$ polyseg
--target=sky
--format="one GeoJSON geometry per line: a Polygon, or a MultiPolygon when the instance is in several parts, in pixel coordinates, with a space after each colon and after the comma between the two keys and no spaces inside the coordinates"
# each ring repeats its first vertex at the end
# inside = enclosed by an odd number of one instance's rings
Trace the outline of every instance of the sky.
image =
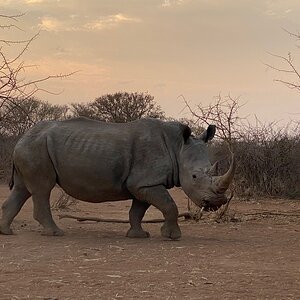
{"type": "Polygon", "coordinates": [[[214,101],[217,95],[225,97],[229,94],[234,98],[239,97],[241,103],[247,103],[240,111],[240,116],[255,115],[263,121],[299,119],[300,105],[300,93],[273,80],[283,78],[282,74],[266,66],[270,64],[276,67],[283,67],[282,62],[269,53],[286,56],[291,51],[295,65],[300,68],[300,50],[297,46],[297,41],[284,30],[300,33],[300,0],[125,0],[0,0],[0,14],[13,14],[26,13],[16,24],[23,30],[5,29],[0,30],[0,39],[25,39],[40,31],[38,38],[33,41],[23,58],[27,65],[34,66],[27,70],[26,78],[30,80],[50,75],[79,71],[66,79],[48,81],[41,86],[57,95],[38,93],[38,97],[49,102],[62,104],[91,101],[104,94],[120,91],[135,92],[148,92],[169,116],[177,118],[188,116],[181,95],[194,107],[199,104],[206,105],[214,101]]]}

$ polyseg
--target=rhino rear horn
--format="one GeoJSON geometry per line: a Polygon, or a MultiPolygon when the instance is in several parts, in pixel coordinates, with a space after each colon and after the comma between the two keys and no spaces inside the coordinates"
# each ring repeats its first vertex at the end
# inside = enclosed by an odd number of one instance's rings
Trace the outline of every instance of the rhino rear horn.
{"type": "Polygon", "coordinates": [[[219,163],[217,160],[208,171],[207,174],[211,176],[217,176],[218,174],[219,167],[219,163]]]}

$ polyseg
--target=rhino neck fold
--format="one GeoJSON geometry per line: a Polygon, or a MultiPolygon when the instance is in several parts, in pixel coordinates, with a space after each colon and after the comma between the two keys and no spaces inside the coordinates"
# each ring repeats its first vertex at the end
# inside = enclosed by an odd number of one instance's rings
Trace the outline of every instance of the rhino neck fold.
{"type": "Polygon", "coordinates": [[[178,142],[174,143],[174,140],[170,142],[167,135],[164,135],[163,139],[164,139],[165,146],[168,152],[172,166],[172,171],[167,180],[167,187],[170,188],[176,186],[176,187],[180,187],[179,170],[178,160],[179,158],[179,150],[181,146],[178,142]]]}
{"type": "Polygon", "coordinates": [[[173,182],[173,186],[180,187],[179,170],[178,162],[176,156],[174,154],[170,154],[170,156],[172,163],[172,167],[173,173],[172,171],[173,182]]]}

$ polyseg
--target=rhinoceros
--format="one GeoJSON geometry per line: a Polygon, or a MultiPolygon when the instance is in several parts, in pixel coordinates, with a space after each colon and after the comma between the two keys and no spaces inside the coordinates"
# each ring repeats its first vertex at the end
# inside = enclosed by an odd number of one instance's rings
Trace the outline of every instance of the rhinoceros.
{"type": "Polygon", "coordinates": [[[33,216],[42,226],[44,235],[62,235],[63,231],[57,227],[52,217],[49,201],[51,191],[57,183],[68,194],[75,198],[88,202],[100,202],[132,199],[132,205],[129,212],[130,228],[127,233],[127,237],[149,237],[149,233],[142,229],[141,222],[147,209],[152,205],[161,211],[165,220],[161,230],[162,236],[171,239],[180,239],[181,233],[178,223],[178,208],[167,190],[175,186],[181,187],[194,203],[206,210],[215,210],[227,202],[225,193],[234,175],[235,163],[233,158],[227,172],[221,176],[213,175],[213,167],[209,161],[207,143],[215,135],[215,126],[211,125],[198,137],[191,136],[191,128],[176,121],[163,121],[155,119],[143,119],[127,123],[108,123],[82,118],[61,121],[44,121],[31,128],[16,144],[13,155],[13,173],[10,187],[12,191],[9,197],[2,205],[2,218],[0,222],[0,233],[5,234],[13,234],[10,225],[28,198],[32,195],[33,205],[33,216]]]}

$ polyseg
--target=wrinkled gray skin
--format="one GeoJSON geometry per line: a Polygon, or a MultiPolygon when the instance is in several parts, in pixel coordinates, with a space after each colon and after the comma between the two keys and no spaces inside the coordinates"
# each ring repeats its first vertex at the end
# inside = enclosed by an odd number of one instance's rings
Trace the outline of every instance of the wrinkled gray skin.
{"type": "Polygon", "coordinates": [[[43,235],[62,235],[63,233],[56,225],[51,214],[49,200],[51,190],[57,184],[68,194],[83,201],[94,202],[116,201],[127,199],[133,199],[129,215],[131,227],[127,233],[127,237],[148,237],[149,233],[143,230],[141,226],[141,221],[148,207],[152,205],[159,209],[164,215],[165,221],[161,229],[162,235],[167,238],[176,239],[180,238],[181,234],[177,221],[178,213],[178,208],[166,189],[181,185],[185,193],[200,207],[215,209],[227,202],[223,192],[220,196],[213,186],[214,178],[210,175],[211,165],[208,159],[207,147],[205,143],[213,137],[215,129],[212,125],[198,139],[190,137],[190,128],[177,122],[164,122],[153,119],[144,119],[125,124],[109,123],[104,123],[83,118],[64,121],[48,121],[39,123],[27,132],[16,145],[13,157],[14,170],[11,196],[2,205],[2,218],[0,222],[0,232],[4,234],[13,234],[9,226],[28,198],[32,196],[34,207],[33,217],[44,227],[43,235]]]}

